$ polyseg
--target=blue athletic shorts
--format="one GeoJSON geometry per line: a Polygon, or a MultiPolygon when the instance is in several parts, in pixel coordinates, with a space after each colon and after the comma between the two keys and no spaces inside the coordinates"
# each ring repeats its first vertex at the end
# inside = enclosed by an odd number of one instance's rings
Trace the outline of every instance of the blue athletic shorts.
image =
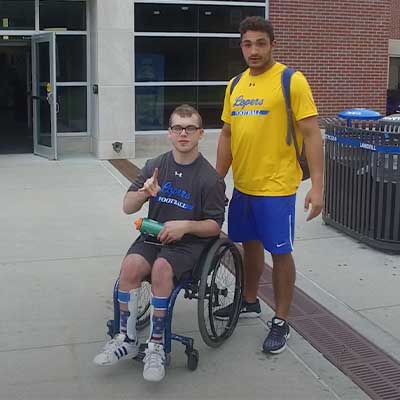
{"type": "Polygon", "coordinates": [[[255,240],[261,241],[265,249],[272,254],[284,254],[291,253],[293,249],[295,218],[295,208],[296,194],[285,196],[254,196],[245,194],[234,189],[228,212],[228,234],[230,239],[235,242],[245,242],[255,240]]]}

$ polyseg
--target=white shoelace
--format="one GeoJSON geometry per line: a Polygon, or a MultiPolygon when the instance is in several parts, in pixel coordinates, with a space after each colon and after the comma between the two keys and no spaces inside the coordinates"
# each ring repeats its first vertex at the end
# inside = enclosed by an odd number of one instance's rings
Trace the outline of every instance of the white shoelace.
{"type": "Polygon", "coordinates": [[[148,368],[154,368],[158,369],[164,365],[164,357],[160,350],[159,350],[155,348],[154,350],[147,350],[145,355],[144,362],[148,368]]]}

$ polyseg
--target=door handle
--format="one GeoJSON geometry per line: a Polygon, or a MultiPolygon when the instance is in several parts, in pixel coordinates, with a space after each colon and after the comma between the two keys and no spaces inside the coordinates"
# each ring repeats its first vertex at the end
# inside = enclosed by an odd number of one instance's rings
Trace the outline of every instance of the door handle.
{"type": "Polygon", "coordinates": [[[58,114],[60,110],[60,107],[58,102],[56,102],[56,113],[58,114]]]}

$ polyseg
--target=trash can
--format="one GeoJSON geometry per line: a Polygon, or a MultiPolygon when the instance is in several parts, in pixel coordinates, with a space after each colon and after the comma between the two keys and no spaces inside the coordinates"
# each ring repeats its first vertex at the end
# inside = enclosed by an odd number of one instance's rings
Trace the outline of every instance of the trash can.
{"type": "Polygon", "coordinates": [[[354,114],[347,114],[350,118],[344,119],[341,112],[341,119],[337,118],[328,119],[325,123],[325,191],[323,219],[326,223],[359,240],[379,249],[400,253],[400,123],[378,119],[375,115],[372,120],[359,117],[354,118],[354,114]]]}
{"type": "Polygon", "coordinates": [[[382,116],[381,114],[373,110],[371,110],[363,108],[352,108],[354,109],[345,110],[339,113],[337,117],[347,120],[347,126],[352,126],[352,121],[355,120],[369,121],[374,120],[378,120],[383,117],[382,116]]]}

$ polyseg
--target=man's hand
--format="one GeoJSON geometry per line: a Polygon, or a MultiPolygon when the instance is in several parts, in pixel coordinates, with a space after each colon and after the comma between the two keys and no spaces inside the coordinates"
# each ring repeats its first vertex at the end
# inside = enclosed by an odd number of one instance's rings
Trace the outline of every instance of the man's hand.
{"type": "Polygon", "coordinates": [[[158,175],[159,173],[158,168],[155,168],[153,175],[151,177],[147,179],[142,188],[139,189],[139,192],[143,192],[144,193],[149,197],[155,197],[161,189],[158,183],[158,175]]]}
{"type": "Polygon", "coordinates": [[[304,207],[305,212],[309,211],[309,206],[311,203],[311,210],[308,215],[306,220],[309,221],[316,217],[321,213],[323,206],[323,189],[316,188],[312,187],[307,194],[305,198],[304,207]]]}
{"type": "Polygon", "coordinates": [[[156,238],[163,244],[169,244],[180,240],[188,231],[188,221],[169,221],[164,224],[164,227],[156,238]]]}

